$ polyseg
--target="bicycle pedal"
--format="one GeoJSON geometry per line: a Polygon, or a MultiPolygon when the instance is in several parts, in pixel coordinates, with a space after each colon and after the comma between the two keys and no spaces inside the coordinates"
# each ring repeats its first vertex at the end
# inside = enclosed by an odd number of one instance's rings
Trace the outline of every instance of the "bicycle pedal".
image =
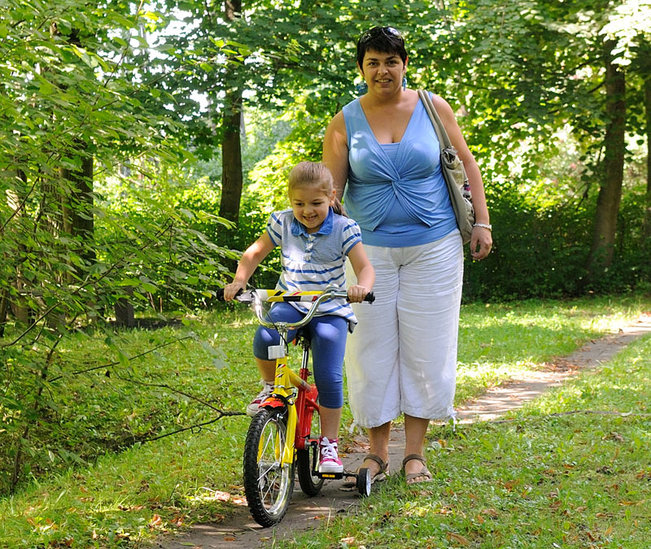
{"type": "Polygon", "coordinates": [[[345,473],[318,473],[319,478],[330,479],[339,479],[343,478],[344,474],[345,473]]]}

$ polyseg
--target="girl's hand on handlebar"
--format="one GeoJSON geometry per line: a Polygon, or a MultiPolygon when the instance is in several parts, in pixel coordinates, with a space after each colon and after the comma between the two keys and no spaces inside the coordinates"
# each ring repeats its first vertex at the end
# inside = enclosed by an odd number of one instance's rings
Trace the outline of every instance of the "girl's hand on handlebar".
{"type": "Polygon", "coordinates": [[[364,286],[358,285],[353,285],[348,288],[347,293],[349,302],[354,303],[359,303],[363,301],[366,296],[370,291],[369,289],[364,286]]]}
{"type": "Polygon", "coordinates": [[[245,289],[245,285],[237,281],[233,281],[233,282],[229,284],[224,287],[224,300],[229,301],[233,300],[236,295],[237,295],[239,291],[245,289]]]}

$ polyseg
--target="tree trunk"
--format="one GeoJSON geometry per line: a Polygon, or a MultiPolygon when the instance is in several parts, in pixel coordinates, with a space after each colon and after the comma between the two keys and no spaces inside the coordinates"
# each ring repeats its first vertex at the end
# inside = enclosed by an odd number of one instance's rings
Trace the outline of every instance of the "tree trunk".
{"type": "Polygon", "coordinates": [[[220,204],[219,215],[237,224],[238,223],[243,181],[242,167],[241,136],[240,130],[242,97],[240,90],[233,90],[227,93],[225,111],[223,118],[222,165],[222,195],[220,204]]]}
{"type": "MultiPolygon", "coordinates": [[[[78,138],[74,140],[75,151],[70,151],[70,154],[79,157],[82,163],[78,170],[61,169],[61,177],[69,183],[69,193],[63,199],[63,231],[74,238],[78,237],[81,244],[79,254],[83,260],[89,263],[95,261],[96,257],[94,242],[94,224],[93,209],[94,203],[93,188],[94,166],[93,157],[88,150],[89,142],[78,138]]],[[[79,29],[73,29],[68,39],[69,43],[83,48],[79,29]]]]}
{"type": "Polygon", "coordinates": [[[625,91],[625,75],[618,65],[613,64],[611,51],[614,43],[608,42],[605,46],[606,83],[606,114],[608,119],[604,143],[605,152],[603,162],[603,179],[599,192],[593,230],[593,238],[588,263],[588,281],[595,281],[612,262],[617,222],[622,190],[625,146],[625,122],[626,114],[625,91]]]}
{"type": "MultiPolygon", "coordinates": [[[[16,276],[13,282],[16,297],[13,300],[7,291],[6,299],[8,300],[7,307],[13,314],[17,321],[26,324],[29,322],[30,309],[27,304],[27,300],[21,294],[25,281],[22,268],[19,263],[16,267],[16,276]]],[[[13,211],[14,218],[18,225],[20,224],[20,218],[25,215],[24,205],[25,197],[21,196],[17,190],[8,189],[6,192],[7,202],[10,210],[13,211]]],[[[18,170],[17,176],[24,184],[23,188],[27,186],[27,176],[23,170],[18,170]]],[[[23,244],[19,244],[18,247],[21,255],[25,252],[23,244]]]]}
{"type": "Polygon", "coordinates": [[[78,154],[83,155],[81,169],[77,171],[62,169],[61,174],[63,179],[69,182],[70,194],[64,201],[63,207],[64,215],[64,232],[74,237],[78,237],[81,243],[80,256],[87,262],[94,261],[96,257],[94,243],[94,225],[93,208],[94,204],[93,187],[93,156],[86,156],[86,146],[79,142],[78,154]]]}
{"type": "Polygon", "coordinates": [[[5,325],[6,323],[9,304],[9,294],[8,290],[4,289],[0,292],[0,339],[4,336],[5,325]]]}
{"type": "MultiPolygon", "coordinates": [[[[134,305],[129,299],[128,297],[120,297],[114,306],[116,321],[117,326],[131,328],[135,327],[134,305]]],[[[126,287],[124,290],[127,295],[131,297],[133,293],[133,287],[126,287]]]]}
{"type": "MultiPolygon", "coordinates": [[[[242,91],[237,78],[228,76],[236,71],[236,63],[232,62],[229,67],[225,81],[234,85],[226,90],[222,123],[222,195],[220,204],[219,215],[237,224],[238,222],[243,181],[242,168],[242,157],[240,135],[242,108],[242,91]]],[[[225,0],[225,16],[228,21],[233,21],[241,16],[242,0],[225,0]]]]}
{"type": "Polygon", "coordinates": [[[647,74],[645,78],[644,87],[645,85],[645,102],[646,124],[647,148],[647,177],[646,198],[645,202],[646,206],[644,224],[644,235],[646,239],[651,238],[651,156],[648,151],[651,147],[651,76],[647,74]]]}

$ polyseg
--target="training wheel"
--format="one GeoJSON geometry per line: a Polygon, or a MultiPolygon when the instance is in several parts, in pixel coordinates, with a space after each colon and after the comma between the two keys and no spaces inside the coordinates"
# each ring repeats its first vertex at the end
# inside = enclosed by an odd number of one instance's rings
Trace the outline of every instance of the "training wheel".
{"type": "Polygon", "coordinates": [[[356,484],[358,492],[364,497],[370,496],[371,490],[371,474],[369,468],[360,468],[357,474],[356,484]]]}

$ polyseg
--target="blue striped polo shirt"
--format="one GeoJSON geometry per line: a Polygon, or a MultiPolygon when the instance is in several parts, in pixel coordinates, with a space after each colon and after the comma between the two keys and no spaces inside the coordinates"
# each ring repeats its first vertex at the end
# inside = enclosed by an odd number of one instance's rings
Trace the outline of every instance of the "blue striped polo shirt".
{"type": "MultiPolygon", "coordinates": [[[[331,208],[319,231],[309,234],[303,225],[296,220],[291,209],[272,213],[268,221],[266,230],[273,244],[281,248],[281,257],[282,271],[276,288],[285,291],[322,291],[330,284],[346,289],[345,268],[346,258],[351,249],[361,241],[361,232],[357,223],[350,218],[335,214],[331,208]]],[[[351,329],[358,322],[349,303],[344,299],[327,300],[318,307],[317,315],[337,315],[347,319],[351,329]]],[[[311,305],[292,301],[292,306],[306,313],[311,305]]]]}

